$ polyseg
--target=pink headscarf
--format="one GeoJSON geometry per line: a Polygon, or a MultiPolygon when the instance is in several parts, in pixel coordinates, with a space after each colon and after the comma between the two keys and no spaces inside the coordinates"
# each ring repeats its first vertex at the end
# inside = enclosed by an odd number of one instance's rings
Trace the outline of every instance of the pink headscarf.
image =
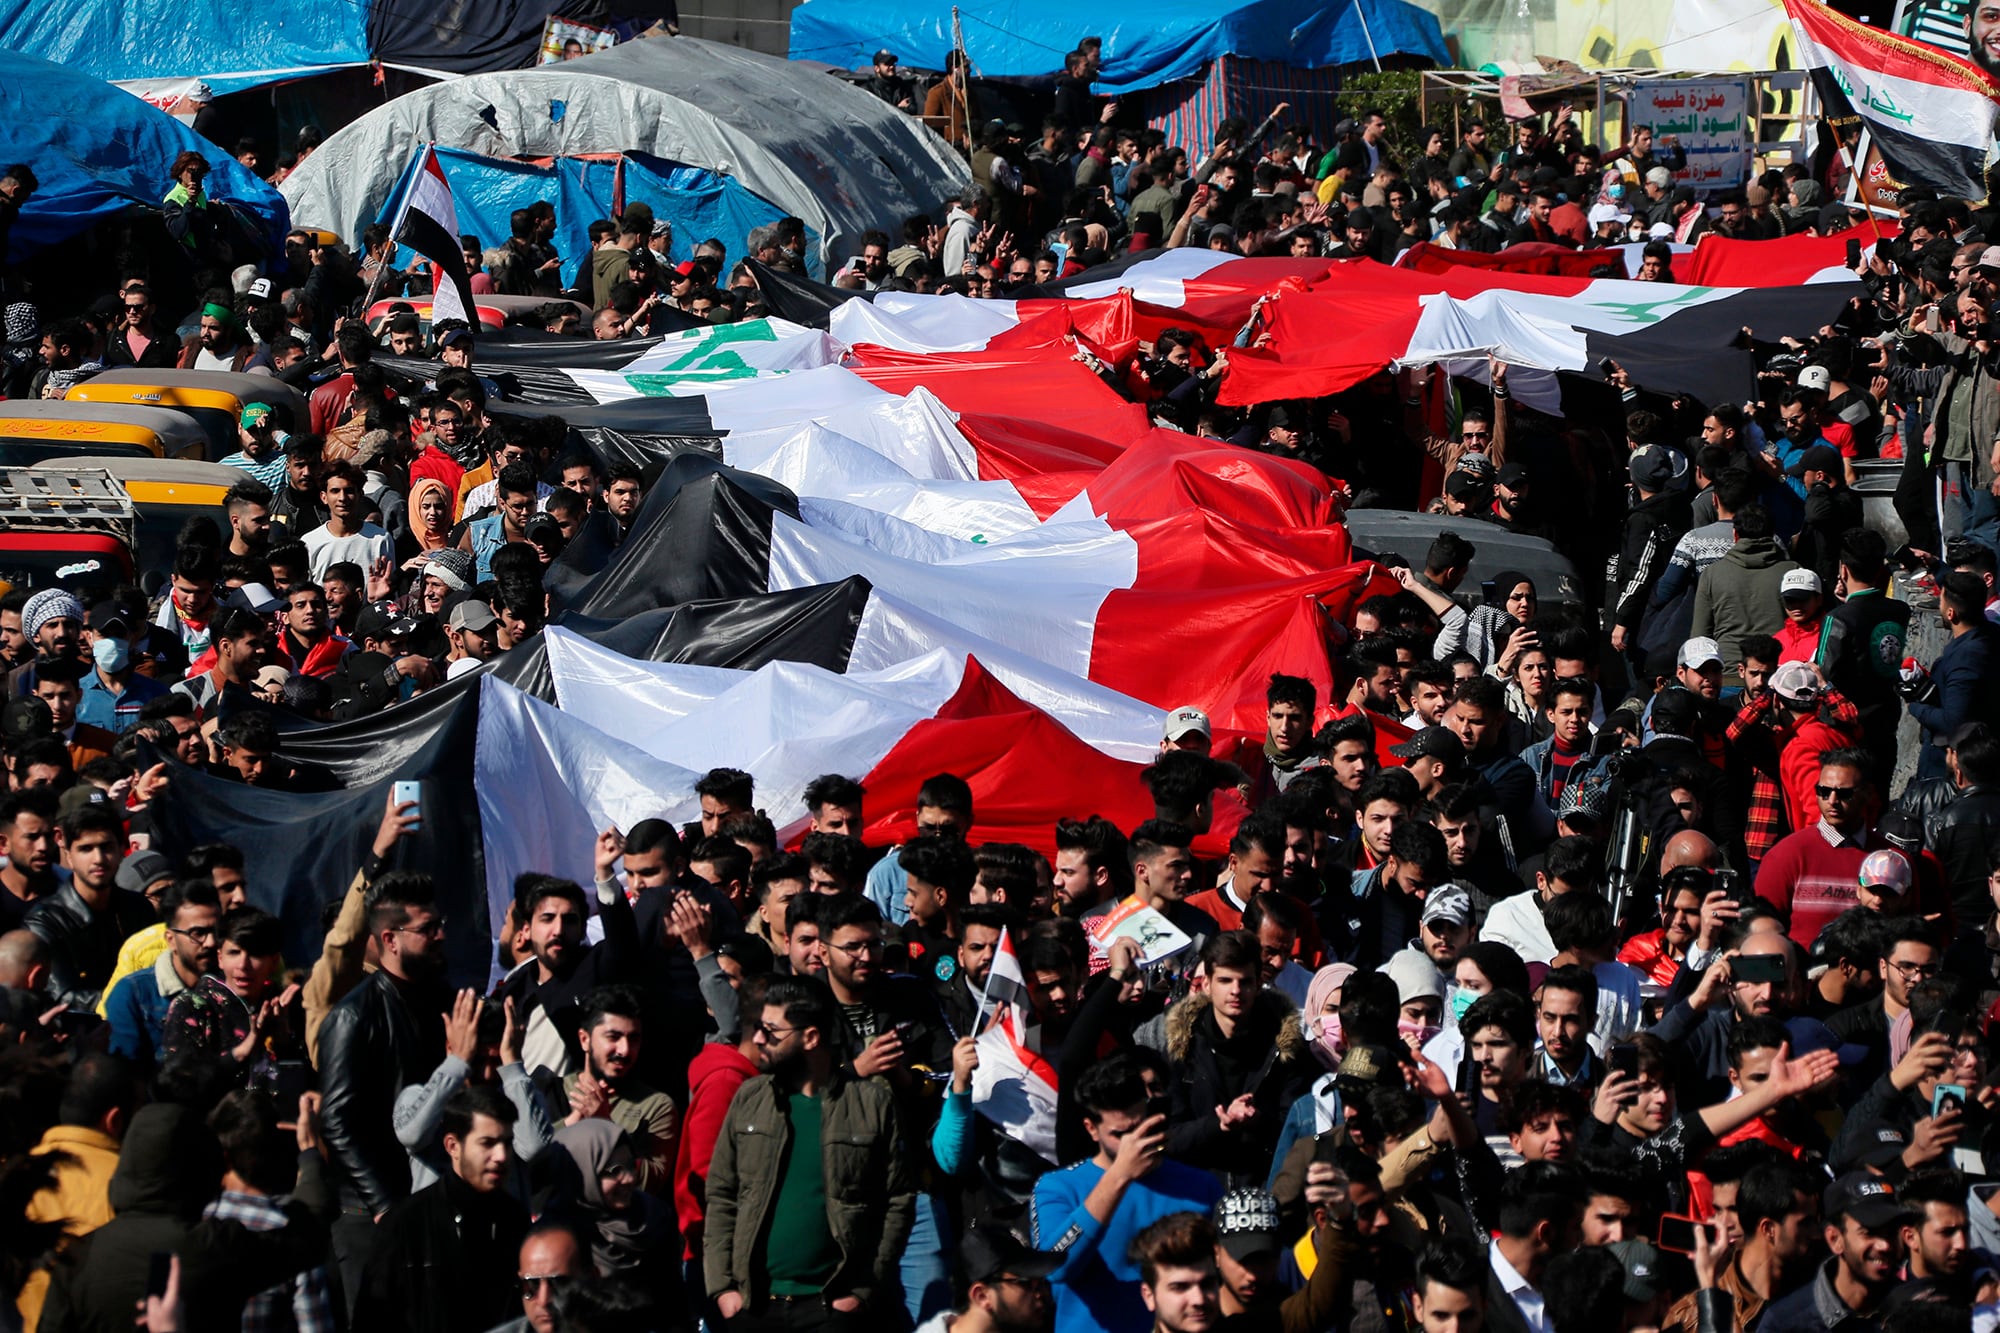
{"type": "Polygon", "coordinates": [[[1307,1033],[1312,1051],[1321,1064],[1329,1070],[1337,1070],[1341,1053],[1324,1043],[1321,1015],[1328,1002],[1358,970],[1353,964],[1335,963],[1320,968],[1310,981],[1302,1011],[1302,1023],[1307,1033]]]}

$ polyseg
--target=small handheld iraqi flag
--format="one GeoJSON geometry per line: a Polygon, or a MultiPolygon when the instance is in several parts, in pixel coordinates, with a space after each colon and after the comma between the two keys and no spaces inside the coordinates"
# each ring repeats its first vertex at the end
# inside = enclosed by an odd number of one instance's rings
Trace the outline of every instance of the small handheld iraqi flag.
{"type": "Polygon", "coordinates": [[[391,229],[392,239],[428,259],[437,278],[432,298],[432,321],[457,318],[473,325],[474,300],[460,242],[454,199],[433,145],[426,144],[408,177],[408,184],[391,229]]]}
{"type": "Polygon", "coordinates": [[[972,1094],[974,1108],[1005,1134],[1052,1164],[1057,1163],[1056,1134],[1057,1078],[1054,1068],[1042,1057],[1026,980],[1009,933],[1003,930],[974,1025],[980,1061],[975,1073],[972,1094]]]}
{"type": "Polygon", "coordinates": [[[1968,60],[1861,23],[1816,0],[1783,0],[1799,42],[1799,60],[1830,109],[1845,101],[1862,120],[1891,175],[1903,183],[1930,185],[1947,198],[1984,198],[1983,166],[1994,140],[1996,105],[2000,105],[2000,83],[1968,60]]]}

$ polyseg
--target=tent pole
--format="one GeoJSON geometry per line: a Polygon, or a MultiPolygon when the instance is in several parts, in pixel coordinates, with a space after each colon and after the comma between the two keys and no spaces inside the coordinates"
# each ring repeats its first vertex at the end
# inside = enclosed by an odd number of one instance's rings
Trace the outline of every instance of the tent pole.
{"type": "Polygon", "coordinates": [[[1375,72],[1382,73],[1382,67],[1377,49],[1372,37],[1372,33],[1362,7],[1361,0],[1352,0],[1354,9],[1363,29],[1364,36],[1368,43],[1375,72]]]}

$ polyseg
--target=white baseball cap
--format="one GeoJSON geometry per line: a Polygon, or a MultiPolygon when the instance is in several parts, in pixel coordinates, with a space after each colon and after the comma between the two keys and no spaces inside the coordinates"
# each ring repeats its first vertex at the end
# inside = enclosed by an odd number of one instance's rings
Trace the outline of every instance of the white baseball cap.
{"type": "Polygon", "coordinates": [[[1787,571],[1782,578],[1780,588],[1781,596],[1797,593],[1820,594],[1823,590],[1822,582],[1815,571],[1803,568],[1787,571]]]}
{"type": "Polygon", "coordinates": [[[1706,637],[1696,637],[1685,641],[1677,653],[1677,666],[1699,668],[1711,663],[1722,664],[1722,658],[1719,645],[1715,639],[1706,637]]]}
{"type": "Polygon", "coordinates": [[[1177,740],[1191,732],[1196,732],[1206,738],[1213,736],[1210,720],[1205,712],[1193,706],[1184,706],[1167,713],[1163,731],[1164,739],[1170,742],[1177,740]]]}
{"type": "Polygon", "coordinates": [[[1796,382],[1798,388],[1824,392],[1829,391],[1831,379],[1829,368],[1819,365],[1807,365],[1800,370],[1796,382]]]}

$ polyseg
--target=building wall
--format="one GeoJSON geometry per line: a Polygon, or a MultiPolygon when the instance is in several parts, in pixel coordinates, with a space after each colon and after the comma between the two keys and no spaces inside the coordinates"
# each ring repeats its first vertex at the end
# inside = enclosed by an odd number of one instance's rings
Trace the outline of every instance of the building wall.
{"type": "Polygon", "coordinates": [[[735,45],[781,57],[788,55],[790,14],[800,0],[679,0],[680,29],[684,35],[735,45]]]}

